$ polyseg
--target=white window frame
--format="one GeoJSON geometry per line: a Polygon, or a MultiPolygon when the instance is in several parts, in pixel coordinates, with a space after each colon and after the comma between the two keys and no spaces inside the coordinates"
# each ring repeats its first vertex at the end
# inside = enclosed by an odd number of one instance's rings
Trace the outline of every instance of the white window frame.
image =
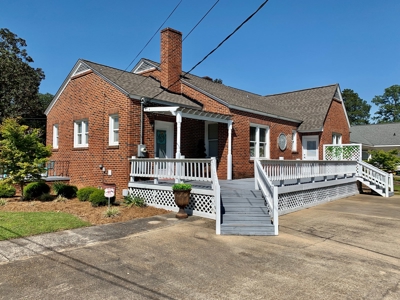
{"type": "Polygon", "coordinates": [[[53,144],[52,142],[53,149],[58,149],[59,145],[59,125],[57,124],[53,124],[53,144]]]}
{"type": "Polygon", "coordinates": [[[297,152],[297,132],[296,130],[292,130],[292,152],[297,152]]]}
{"type": "Polygon", "coordinates": [[[83,120],[78,120],[74,121],[74,147],[77,148],[88,147],[88,141],[89,137],[88,130],[88,120],[86,119],[81,119],[83,120]],[[79,126],[80,123],[82,126],[82,132],[78,132],[79,126]],[[81,134],[81,139],[79,142],[79,137],[81,134]]]}
{"type": "Polygon", "coordinates": [[[118,125],[119,123],[119,116],[118,114],[114,114],[109,116],[109,145],[112,146],[118,146],[119,144],[119,125],[117,129],[115,128],[114,127],[115,123],[115,119],[118,118],[118,125]],[[114,138],[116,133],[118,133],[118,139],[116,142],[114,138]]]}
{"type": "Polygon", "coordinates": [[[332,144],[342,144],[342,134],[338,133],[332,133],[332,144]]]}
{"type": "MultiPolygon", "coordinates": [[[[254,142],[255,144],[255,156],[250,156],[250,159],[258,158],[262,158],[269,159],[270,157],[270,130],[269,126],[251,123],[249,129],[249,140],[250,142],[254,142]],[[260,147],[260,129],[265,129],[265,142],[263,142],[267,147],[263,157],[260,157],[259,149],[260,147]],[[256,139],[255,141],[251,141],[250,138],[250,133],[251,127],[257,128],[256,129],[256,139]]],[[[249,146],[249,152],[250,150],[250,144],[249,146]]]]}
{"type": "MultiPolygon", "coordinates": [[[[206,150],[206,156],[209,157],[210,157],[210,153],[209,144],[210,141],[217,141],[218,143],[218,138],[216,139],[209,139],[208,129],[208,125],[211,124],[217,124],[219,123],[209,121],[205,121],[205,136],[204,143],[206,150]]],[[[218,146],[217,148],[217,153],[218,151],[218,146]]],[[[218,154],[219,156],[219,153],[218,154]]]]}

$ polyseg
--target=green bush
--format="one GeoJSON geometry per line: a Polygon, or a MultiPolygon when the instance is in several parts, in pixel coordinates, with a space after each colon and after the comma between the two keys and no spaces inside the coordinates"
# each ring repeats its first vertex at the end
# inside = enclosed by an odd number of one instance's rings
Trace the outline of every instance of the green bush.
{"type": "Polygon", "coordinates": [[[62,196],[68,199],[70,199],[76,197],[78,189],[76,186],[67,184],[63,184],[65,185],[59,187],[57,194],[57,196],[62,196]]]}
{"type": "Polygon", "coordinates": [[[183,183],[176,183],[172,186],[172,190],[177,191],[175,190],[185,191],[183,190],[188,190],[190,191],[192,187],[192,185],[191,184],[183,183]]]}
{"type": "MultiPolygon", "coordinates": [[[[104,195],[104,190],[100,189],[95,190],[97,191],[92,192],[90,196],[89,195],[89,200],[94,207],[100,206],[104,206],[108,204],[108,197],[107,199],[104,195]]],[[[115,202],[115,197],[113,197],[109,199],[111,204],[115,202]]]]}
{"type": "Polygon", "coordinates": [[[52,184],[52,188],[55,194],[58,195],[60,189],[61,189],[66,185],[68,184],[63,182],[57,181],[52,184]]]}
{"type": "Polygon", "coordinates": [[[94,187],[85,187],[83,188],[78,190],[77,192],[77,196],[80,201],[88,201],[90,196],[93,192],[98,190],[98,188],[94,187]]]}
{"type": "Polygon", "coordinates": [[[0,197],[5,197],[7,198],[15,196],[16,190],[13,186],[8,184],[0,183],[0,197]]]}
{"type": "Polygon", "coordinates": [[[146,206],[145,201],[142,197],[138,196],[134,196],[130,195],[129,196],[125,196],[124,199],[123,203],[127,206],[129,207],[134,206],[142,207],[146,206]]]}
{"type": "Polygon", "coordinates": [[[49,193],[50,192],[50,188],[45,182],[41,181],[37,182],[32,182],[25,186],[23,190],[23,199],[26,200],[31,200],[39,197],[43,194],[49,193]]]}

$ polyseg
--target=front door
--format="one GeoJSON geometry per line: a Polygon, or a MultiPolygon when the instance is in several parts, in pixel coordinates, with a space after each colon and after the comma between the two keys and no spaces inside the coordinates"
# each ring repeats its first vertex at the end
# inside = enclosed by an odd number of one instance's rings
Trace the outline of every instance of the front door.
{"type": "MultiPolygon", "coordinates": [[[[168,122],[159,121],[155,121],[154,132],[154,158],[174,158],[173,152],[174,130],[174,123],[168,122]]],[[[173,174],[173,163],[158,163],[157,166],[157,173],[162,174],[167,176],[173,174]]]]}
{"type": "Polygon", "coordinates": [[[319,140],[318,136],[303,136],[302,141],[302,146],[303,160],[318,160],[319,158],[319,153],[318,149],[319,144],[319,140]]]}

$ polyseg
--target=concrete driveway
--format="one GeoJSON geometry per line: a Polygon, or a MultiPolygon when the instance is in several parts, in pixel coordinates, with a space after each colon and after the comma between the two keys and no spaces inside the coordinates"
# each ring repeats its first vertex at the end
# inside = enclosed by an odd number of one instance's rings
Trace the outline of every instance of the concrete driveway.
{"type": "Polygon", "coordinates": [[[19,239],[0,243],[0,299],[259,299],[400,299],[400,197],[385,198],[367,195],[358,195],[280,217],[280,235],[276,237],[215,236],[215,222],[195,217],[182,221],[176,221],[168,215],[114,225],[107,225],[24,239],[19,239]]]}

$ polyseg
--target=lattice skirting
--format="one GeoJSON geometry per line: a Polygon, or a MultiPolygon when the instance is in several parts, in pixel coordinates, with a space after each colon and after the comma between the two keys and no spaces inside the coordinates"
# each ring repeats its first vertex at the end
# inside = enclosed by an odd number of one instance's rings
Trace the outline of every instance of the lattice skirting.
{"type": "Polygon", "coordinates": [[[345,184],[328,187],[313,189],[304,190],[288,193],[279,194],[278,199],[279,215],[285,214],[326,202],[343,198],[358,194],[357,186],[355,182],[345,184]]]}
{"type": "MultiPolygon", "coordinates": [[[[168,210],[174,211],[178,211],[180,209],[175,204],[173,192],[169,190],[151,189],[135,188],[130,187],[129,190],[129,194],[132,196],[139,196],[145,199],[147,205],[168,210]]],[[[189,205],[184,209],[188,214],[202,217],[212,219],[216,219],[216,210],[215,205],[214,196],[209,194],[198,194],[192,192],[190,195],[190,200],[189,205]]]]}

